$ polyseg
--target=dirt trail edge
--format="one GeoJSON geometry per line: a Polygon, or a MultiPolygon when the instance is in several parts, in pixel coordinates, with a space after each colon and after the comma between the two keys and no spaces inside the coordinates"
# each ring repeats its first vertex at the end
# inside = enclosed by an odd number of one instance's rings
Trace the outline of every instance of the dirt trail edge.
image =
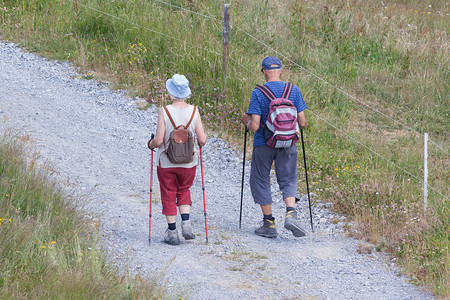
{"type": "Polygon", "coordinates": [[[177,246],[165,245],[162,240],[166,227],[159,200],[159,185],[154,172],[154,199],[152,225],[152,245],[148,244],[148,225],[150,153],[145,144],[156,127],[156,106],[144,111],[138,110],[133,99],[127,98],[124,93],[111,91],[106,86],[91,80],[85,80],[67,63],[54,62],[25,52],[11,43],[0,42],[0,117],[7,119],[6,125],[29,134],[44,158],[49,160],[59,179],[70,184],[90,199],[89,210],[101,217],[102,244],[109,260],[124,271],[127,261],[131,273],[139,273],[145,277],[155,276],[163,271],[173,296],[194,299],[419,299],[434,299],[433,295],[410,284],[384,255],[377,253],[361,255],[357,252],[358,242],[342,234],[342,222],[329,222],[339,217],[327,211],[327,204],[319,201],[314,210],[315,233],[310,232],[309,213],[305,197],[297,206],[301,222],[308,233],[305,238],[295,238],[283,228],[284,206],[276,189],[272,193],[277,200],[273,208],[279,233],[277,239],[267,239],[255,236],[253,232],[261,218],[260,210],[252,201],[248,184],[245,184],[242,229],[239,230],[240,183],[242,166],[241,153],[235,153],[225,141],[211,136],[203,151],[209,243],[205,245],[205,234],[200,169],[199,165],[192,192],[193,201],[192,218],[196,239],[177,246]]]}

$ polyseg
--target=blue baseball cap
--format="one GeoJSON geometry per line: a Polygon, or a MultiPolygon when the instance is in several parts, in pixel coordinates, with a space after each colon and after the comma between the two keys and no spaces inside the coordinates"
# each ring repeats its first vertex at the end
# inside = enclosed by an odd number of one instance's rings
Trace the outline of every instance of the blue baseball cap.
{"type": "Polygon", "coordinates": [[[265,58],[264,58],[262,62],[262,67],[261,71],[266,70],[276,69],[280,69],[282,68],[282,64],[280,60],[276,57],[272,57],[270,56],[265,58]]]}

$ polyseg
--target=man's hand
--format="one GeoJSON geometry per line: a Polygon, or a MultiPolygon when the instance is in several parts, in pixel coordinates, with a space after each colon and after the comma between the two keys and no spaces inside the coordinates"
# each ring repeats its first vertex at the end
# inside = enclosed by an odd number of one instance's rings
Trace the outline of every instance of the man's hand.
{"type": "Polygon", "coordinates": [[[252,121],[252,119],[251,115],[250,115],[246,113],[244,114],[243,115],[241,119],[242,123],[248,128],[252,121]]]}
{"type": "Polygon", "coordinates": [[[245,124],[247,129],[252,131],[255,132],[259,129],[260,125],[261,116],[256,114],[247,114],[247,113],[243,115],[241,119],[242,123],[245,124]]]}

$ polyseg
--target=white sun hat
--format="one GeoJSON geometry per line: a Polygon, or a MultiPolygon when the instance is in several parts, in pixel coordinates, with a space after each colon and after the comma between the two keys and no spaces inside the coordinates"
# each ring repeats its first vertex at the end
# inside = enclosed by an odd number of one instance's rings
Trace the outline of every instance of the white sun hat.
{"type": "Polygon", "coordinates": [[[189,82],[187,78],[183,75],[178,74],[174,74],[172,78],[167,80],[166,83],[166,87],[170,95],[174,97],[182,99],[187,98],[190,94],[191,96],[191,91],[189,87],[189,82]]]}

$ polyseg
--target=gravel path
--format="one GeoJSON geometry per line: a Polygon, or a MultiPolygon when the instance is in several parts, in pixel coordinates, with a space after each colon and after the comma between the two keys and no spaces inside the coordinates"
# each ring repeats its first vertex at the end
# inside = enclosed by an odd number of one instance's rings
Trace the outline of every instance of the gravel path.
{"type": "MultiPolygon", "coordinates": [[[[30,134],[43,157],[48,159],[62,181],[67,182],[91,200],[88,209],[101,216],[103,244],[110,261],[124,270],[127,262],[131,272],[150,277],[163,272],[169,289],[174,291],[172,296],[194,299],[432,299],[432,294],[413,286],[400,274],[391,261],[379,253],[358,254],[358,241],[344,236],[341,222],[333,224],[329,221],[338,217],[327,211],[327,204],[319,201],[314,209],[315,233],[310,232],[307,204],[305,197],[297,205],[301,222],[309,234],[303,238],[295,238],[283,228],[284,206],[276,189],[272,193],[278,200],[273,207],[280,237],[268,240],[252,234],[261,217],[259,207],[253,203],[248,185],[245,186],[242,230],[238,229],[242,163],[241,154],[234,152],[226,141],[210,136],[207,144],[203,149],[204,170],[207,202],[209,244],[205,244],[205,235],[200,166],[192,190],[193,199],[192,220],[197,239],[175,246],[165,245],[162,240],[166,226],[159,201],[153,205],[152,231],[152,245],[148,244],[148,218],[150,155],[145,143],[156,128],[156,106],[144,111],[138,110],[134,101],[120,92],[113,92],[104,85],[84,79],[67,63],[58,63],[24,52],[13,44],[0,41],[0,116],[8,120],[6,125],[30,134]]],[[[154,201],[159,199],[159,186],[154,172],[154,201]]]]}

